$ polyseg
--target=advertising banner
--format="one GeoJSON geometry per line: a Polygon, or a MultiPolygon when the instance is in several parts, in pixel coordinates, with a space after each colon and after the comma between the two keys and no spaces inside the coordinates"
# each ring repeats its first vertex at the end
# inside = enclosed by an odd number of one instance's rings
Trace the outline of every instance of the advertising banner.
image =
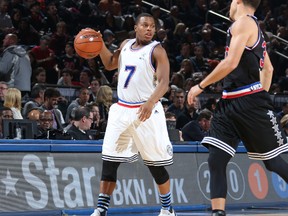
{"type": "MultiPolygon", "coordinates": [[[[0,212],[24,211],[70,209],[92,208],[97,205],[102,162],[100,153],[71,152],[67,153],[39,152],[1,152],[0,157],[0,212]]],[[[249,160],[245,153],[239,153],[229,162],[227,170],[228,189],[227,204],[239,203],[282,202],[287,201],[288,193],[287,184],[276,174],[266,171],[262,162],[249,160]]],[[[174,165],[167,168],[170,174],[171,182],[172,201],[174,206],[186,206],[206,204],[210,204],[210,191],[209,187],[210,177],[207,161],[208,153],[174,153],[174,165]]],[[[121,164],[118,173],[117,185],[111,200],[111,207],[137,207],[154,206],[160,204],[156,186],[146,166],[140,161],[130,164],[121,164]]],[[[283,157],[288,161],[288,154],[283,157]]]]}

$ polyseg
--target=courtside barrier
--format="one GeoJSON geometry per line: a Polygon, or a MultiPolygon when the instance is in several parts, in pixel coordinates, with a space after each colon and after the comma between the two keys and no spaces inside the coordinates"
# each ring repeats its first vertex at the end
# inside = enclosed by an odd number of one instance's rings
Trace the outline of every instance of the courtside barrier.
{"type": "MultiPolygon", "coordinates": [[[[89,215],[97,204],[98,189],[100,179],[102,162],[101,157],[102,140],[93,141],[55,140],[0,140],[0,215],[58,215],[89,215]]],[[[228,189],[227,202],[229,206],[266,206],[270,205],[274,207],[288,206],[288,186],[280,177],[273,173],[266,171],[262,162],[249,160],[242,145],[240,145],[235,156],[230,162],[227,169],[228,189]]],[[[172,202],[176,210],[190,210],[201,209],[206,210],[210,208],[210,192],[209,187],[210,175],[207,162],[208,152],[199,142],[178,142],[173,144],[174,152],[174,164],[168,168],[171,179],[172,202]]],[[[154,211],[159,208],[160,202],[155,184],[150,175],[148,170],[140,160],[131,164],[123,164],[119,167],[117,186],[111,198],[111,213],[154,211]]],[[[284,159],[288,161],[288,154],[283,154],[284,159]]]]}

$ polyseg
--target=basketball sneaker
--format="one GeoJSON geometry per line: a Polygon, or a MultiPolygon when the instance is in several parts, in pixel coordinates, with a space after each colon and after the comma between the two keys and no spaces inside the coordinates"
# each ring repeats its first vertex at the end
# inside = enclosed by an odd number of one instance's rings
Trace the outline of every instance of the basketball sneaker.
{"type": "Polygon", "coordinates": [[[107,211],[101,212],[97,209],[93,210],[95,211],[89,216],[107,216],[107,211]]]}
{"type": "Polygon", "coordinates": [[[160,214],[157,216],[177,216],[173,208],[172,208],[169,210],[161,209],[160,214]]]}

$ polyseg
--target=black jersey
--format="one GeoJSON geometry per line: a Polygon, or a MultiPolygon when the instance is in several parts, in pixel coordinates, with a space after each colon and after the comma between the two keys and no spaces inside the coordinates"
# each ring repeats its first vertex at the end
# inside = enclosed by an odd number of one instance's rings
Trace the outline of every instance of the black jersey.
{"type": "MultiPolygon", "coordinates": [[[[260,76],[259,72],[262,68],[264,64],[264,57],[266,53],[266,43],[263,35],[258,24],[257,18],[254,16],[246,15],[253,19],[256,23],[258,27],[258,38],[256,43],[251,47],[246,47],[241,57],[240,61],[238,65],[229,75],[224,78],[224,90],[230,90],[234,89],[260,81],[260,76]]],[[[229,47],[231,39],[233,36],[231,33],[231,26],[227,32],[227,36],[225,56],[226,58],[229,54],[229,47]]]]}

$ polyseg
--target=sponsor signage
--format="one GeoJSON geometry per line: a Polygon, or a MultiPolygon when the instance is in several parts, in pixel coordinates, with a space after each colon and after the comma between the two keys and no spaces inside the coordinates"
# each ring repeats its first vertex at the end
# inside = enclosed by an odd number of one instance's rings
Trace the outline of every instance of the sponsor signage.
{"type": "MultiPolygon", "coordinates": [[[[102,162],[100,153],[78,152],[59,153],[55,152],[3,152],[0,156],[0,212],[70,209],[92,208],[97,205],[102,162]]],[[[243,203],[286,202],[288,195],[288,188],[286,183],[276,174],[266,171],[262,161],[249,160],[245,153],[238,153],[230,162],[227,169],[228,191],[227,204],[243,203]]],[[[172,202],[174,206],[185,206],[209,204],[210,190],[209,186],[210,176],[207,161],[208,153],[197,153],[187,152],[185,153],[174,153],[174,164],[168,168],[171,179],[172,202]]],[[[146,166],[140,161],[129,164],[121,164],[118,173],[117,185],[111,200],[111,207],[140,207],[160,205],[157,188],[146,166]]],[[[288,154],[283,157],[288,161],[288,154]]]]}

